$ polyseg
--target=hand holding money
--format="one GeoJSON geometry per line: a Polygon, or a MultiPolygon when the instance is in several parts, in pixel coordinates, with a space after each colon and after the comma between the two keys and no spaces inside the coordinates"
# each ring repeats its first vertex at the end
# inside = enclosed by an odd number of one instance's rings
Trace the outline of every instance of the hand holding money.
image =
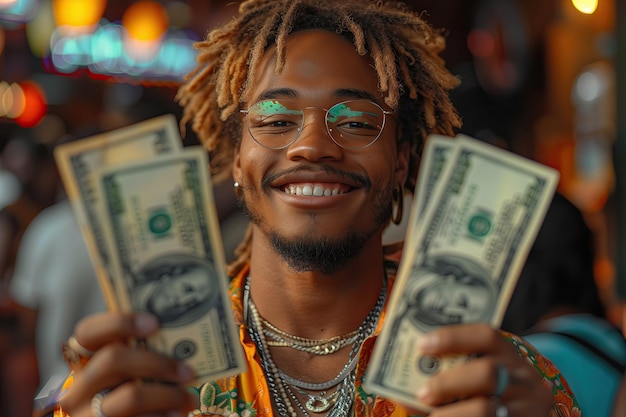
{"type": "Polygon", "coordinates": [[[56,154],[62,177],[96,269],[109,309],[115,312],[148,312],[158,317],[161,330],[146,341],[150,349],[185,362],[202,380],[240,373],[245,366],[228,294],[224,257],[205,151],[200,147],[182,149],[175,118],[171,114],[59,147],[56,154]]]}
{"type": "Polygon", "coordinates": [[[416,408],[429,409],[427,405],[417,400],[416,394],[436,373],[466,361],[473,349],[464,350],[459,346],[447,356],[429,355],[417,348],[429,333],[446,326],[470,323],[487,323],[494,327],[499,325],[518,276],[554,192],[558,176],[556,171],[499,149],[466,137],[450,138],[433,136],[426,144],[403,254],[385,323],[374,350],[371,364],[366,374],[366,386],[374,392],[416,408]]]}

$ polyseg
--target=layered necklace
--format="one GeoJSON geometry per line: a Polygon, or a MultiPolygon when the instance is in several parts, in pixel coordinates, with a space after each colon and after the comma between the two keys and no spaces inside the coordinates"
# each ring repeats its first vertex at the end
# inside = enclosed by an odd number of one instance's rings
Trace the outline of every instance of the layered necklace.
{"type": "Polygon", "coordinates": [[[261,317],[250,296],[248,275],[244,287],[243,303],[245,319],[250,336],[256,345],[261,358],[261,362],[273,400],[281,417],[297,417],[296,407],[306,417],[310,417],[310,413],[323,413],[328,412],[327,417],[346,417],[352,409],[355,390],[356,368],[360,346],[365,339],[374,333],[385,302],[387,285],[385,276],[381,291],[374,307],[368,314],[358,329],[344,335],[321,340],[302,338],[282,331],[261,317]],[[330,355],[351,344],[348,361],[337,375],[329,381],[317,383],[302,381],[287,374],[276,366],[271,355],[269,346],[282,346],[317,355],[330,355]],[[309,399],[303,402],[297,397],[296,393],[309,399]]]}

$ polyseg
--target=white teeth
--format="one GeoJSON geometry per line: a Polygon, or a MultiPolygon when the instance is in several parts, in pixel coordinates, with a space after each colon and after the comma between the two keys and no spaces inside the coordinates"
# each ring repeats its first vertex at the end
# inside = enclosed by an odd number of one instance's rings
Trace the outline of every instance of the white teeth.
{"type": "Polygon", "coordinates": [[[317,185],[313,186],[308,184],[301,186],[291,185],[284,187],[284,192],[288,194],[301,196],[335,196],[340,194],[339,188],[326,188],[321,185],[317,185]]]}

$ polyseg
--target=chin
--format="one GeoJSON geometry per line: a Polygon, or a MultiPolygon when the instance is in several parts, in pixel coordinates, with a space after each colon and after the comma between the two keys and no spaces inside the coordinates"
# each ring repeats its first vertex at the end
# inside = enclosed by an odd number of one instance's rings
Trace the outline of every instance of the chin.
{"type": "Polygon", "coordinates": [[[330,275],[344,268],[350,261],[360,254],[367,241],[371,238],[373,234],[358,234],[353,232],[347,233],[339,238],[332,238],[328,236],[314,237],[308,234],[297,237],[286,237],[277,232],[269,233],[272,248],[291,268],[297,272],[315,271],[330,275]]]}

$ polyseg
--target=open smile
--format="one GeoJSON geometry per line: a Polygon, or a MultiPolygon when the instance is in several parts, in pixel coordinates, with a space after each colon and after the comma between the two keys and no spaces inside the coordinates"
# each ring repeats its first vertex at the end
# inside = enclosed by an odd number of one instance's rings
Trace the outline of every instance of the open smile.
{"type": "Polygon", "coordinates": [[[332,184],[310,183],[294,183],[290,184],[287,184],[281,187],[284,192],[290,195],[323,197],[340,195],[350,191],[352,188],[344,184],[332,184]]]}

